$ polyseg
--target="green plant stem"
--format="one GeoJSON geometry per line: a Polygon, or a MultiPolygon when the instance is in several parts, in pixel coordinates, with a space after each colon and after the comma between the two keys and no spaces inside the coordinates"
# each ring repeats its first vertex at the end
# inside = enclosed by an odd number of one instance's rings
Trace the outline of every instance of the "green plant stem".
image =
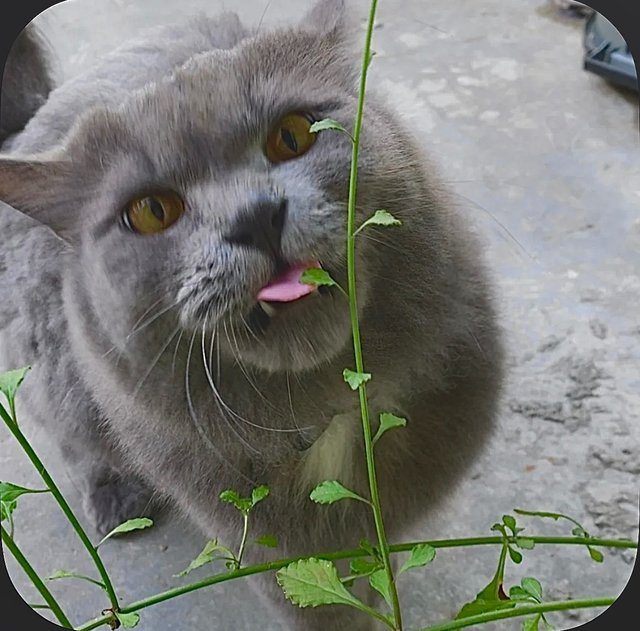
{"type": "Polygon", "coordinates": [[[45,483],[91,557],[103,582],[113,610],[118,610],[118,600],[113,585],[106,569],[98,553],[67,502],[40,459],[18,426],[16,421],[2,414],[5,424],[14,436],[45,483]]]}
{"type": "Polygon", "coordinates": [[[60,606],[43,581],[25,557],[13,539],[5,529],[1,527],[1,540],[13,556],[46,602],[48,607],[62,626],[66,628],[73,629],[72,624],[62,610],[60,606]]]}
{"type": "MultiPolygon", "coordinates": [[[[224,573],[208,577],[199,581],[175,588],[132,603],[120,609],[123,613],[131,613],[213,585],[261,573],[278,570],[296,561],[311,558],[308,556],[300,556],[248,567],[232,572],[224,573]]],[[[389,546],[390,552],[395,553],[407,552],[419,545],[427,544],[435,548],[472,547],[486,545],[503,545],[504,538],[496,536],[452,539],[412,542],[397,544],[389,546]]],[[[629,540],[564,537],[531,536],[530,538],[538,545],[583,545],[587,543],[604,547],[634,549],[638,549],[638,542],[629,540]]],[[[368,553],[359,548],[349,550],[311,555],[315,558],[319,558],[334,561],[367,556],[368,553]]],[[[111,618],[107,616],[102,616],[77,628],[77,631],[89,631],[107,623],[111,618]]]]}
{"type": "Polygon", "coordinates": [[[249,517],[248,513],[243,513],[243,532],[241,541],[237,557],[237,564],[238,568],[240,568],[242,561],[247,539],[248,531],[248,523],[249,517]]]}
{"type": "MultiPolygon", "coordinates": [[[[361,343],[358,313],[356,286],[355,253],[356,231],[355,223],[359,149],[363,117],[368,69],[371,57],[371,44],[378,0],[372,0],[369,15],[364,49],[357,110],[353,137],[349,189],[347,231],[347,260],[349,304],[356,371],[360,373],[364,372],[364,364],[361,343]]],[[[388,583],[396,631],[402,631],[403,626],[399,599],[390,560],[389,547],[386,537],[378,488],[367,396],[366,385],[362,384],[358,387],[372,508],[379,547],[388,583]]]]}
{"type": "Polygon", "coordinates": [[[450,631],[476,625],[504,619],[529,615],[533,614],[583,608],[606,607],[611,605],[615,602],[616,598],[604,598],[562,601],[555,601],[534,605],[525,605],[517,606],[511,609],[504,609],[496,611],[483,613],[436,625],[423,628],[419,631],[450,631]]]}

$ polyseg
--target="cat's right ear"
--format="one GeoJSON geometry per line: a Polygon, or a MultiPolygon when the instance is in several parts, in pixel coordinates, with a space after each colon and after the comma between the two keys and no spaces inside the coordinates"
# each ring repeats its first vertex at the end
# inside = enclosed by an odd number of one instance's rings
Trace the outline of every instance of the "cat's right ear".
{"type": "Polygon", "coordinates": [[[326,36],[326,35],[339,33],[340,34],[349,27],[348,13],[346,9],[345,0],[317,0],[315,4],[305,16],[301,22],[300,26],[306,30],[312,30],[326,36]]]}
{"type": "Polygon", "coordinates": [[[77,231],[77,221],[74,210],[81,202],[79,191],[82,187],[78,186],[69,162],[56,159],[41,160],[35,159],[0,159],[0,200],[39,222],[49,227],[66,241],[72,241],[77,231]]]}

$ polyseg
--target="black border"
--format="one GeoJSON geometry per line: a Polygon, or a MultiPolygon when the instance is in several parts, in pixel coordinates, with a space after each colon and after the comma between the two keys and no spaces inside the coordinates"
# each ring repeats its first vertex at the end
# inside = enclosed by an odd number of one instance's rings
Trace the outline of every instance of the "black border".
{"type": "MultiPolygon", "coordinates": [[[[640,564],[636,555],[635,565],[629,582],[614,604],[598,617],[586,624],[573,628],[585,631],[609,631],[613,629],[628,629],[638,625],[640,618],[635,600],[640,592],[640,564]],[[632,619],[636,619],[635,626],[632,619]]],[[[629,45],[638,71],[640,74],[640,2],[628,0],[584,0],[584,3],[601,13],[614,24],[629,45]]],[[[62,627],[46,621],[26,604],[15,589],[9,577],[4,561],[4,557],[0,554],[0,592],[2,596],[2,620],[10,623],[13,628],[27,628],[33,631],[54,631],[62,627]]],[[[45,10],[61,1],[41,0],[23,0],[2,9],[2,19],[0,23],[0,68],[3,69],[9,50],[20,32],[30,21],[45,10]]],[[[640,131],[640,112],[639,114],[639,133],[640,131]]]]}

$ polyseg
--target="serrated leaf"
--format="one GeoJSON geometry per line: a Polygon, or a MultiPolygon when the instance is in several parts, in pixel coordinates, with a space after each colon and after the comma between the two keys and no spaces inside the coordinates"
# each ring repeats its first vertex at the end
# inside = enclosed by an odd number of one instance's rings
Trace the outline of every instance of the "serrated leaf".
{"type": "Polygon", "coordinates": [[[277,581],[290,601],[300,607],[314,607],[322,605],[337,604],[347,605],[362,609],[366,606],[347,590],[339,578],[336,567],[329,561],[321,559],[311,558],[292,563],[276,572],[277,581]]]}
{"type": "Polygon", "coordinates": [[[514,517],[510,515],[503,515],[502,519],[504,524],[513,532],[515,533],[516,525],[516,521],[514,517]]]}
{"type": "Polygon", "coordinates": [[[371,380],[372,375],[368,373],[363,373],[355,372],[349,369],[344,369],[343,374],[344,381],[350,386],[352,390],[356,390],[363,384],[371,380]]]}
{"type": "Polygon", "coordinates": [[[273,535],[266,534],[268,535],[263,535],[257,538],[255,541],[256,544],[261,545],[272,548],[278,548],[278,539],[273,535]]]}
{"type": "Polygon", "coordinates": [[[300,283],[316,286],[338,286],[337,282],[333,280],[327,271],[320,268],[308,268],[300,275],[300,283]]]}
{"type": "Polygon", "coordinates": [[[251,501],[251,506],[252,508],[257,504],[263,500],[269,495],[270,491],[269,487],[265,485],[260,485],[262,486],[257,487],[252,490],[251,501]]]}
{"type": "Polygon", "coordinates": [[[381,209],[377,211],[356,230],[356,234],[368,226],[382,226],[386,227],[393,226],[397,226],[403,223],[386,210],[381,209]]]}
{"type": "Polygon", "coordinates": [[[217,539],[209,541],[197,557],[193,560],[191,562],[187,568],[175,576],[178,577],[184,577],[194,570],[206,564],[222,558],[226,559],[229,554],[229,549],[218,543],[217,539]],[[225,554],[221,556],[217,552],[224,552],[225,554]]]}
{"type": "Polygon", "coordinates": [[[590,555],[593,560],[599,563],[603,562],[604,558],[604,555],[598,550],[589,546],[587,546],[590,555]]]}
{"type": "Polygon", "coordinates": [[[418,544],[412,548],[410,556],[402,566],[398,572],[398,575],[410,569],[424,566],[431,562],[435,558],[436,552],[435,548],[427,544],[418,544]]]}
{"type": "Polygon", "coordinates": [[[241,512],[247,512],[251,509],[252,505],[252,500],[249,498],[244,498],[239,495],[236,491],[230,490],[224,490],[219,496],[221,500],[232,505],[241,512]]]}
{"type": "Polygon", "coordinates": [[[330,118],[326,118],[315,122],[310,126],[309,131],[312,133],[318,133],[322,131],[328,130],[332,130],[339,131],[345,133],[350,136],[349,132],[346,129],[342,124],[335,120],[330,118]]]}
{"type": "Polygon", "coordinates": [[[379,592],[383,597],[388,606],[393,609],[392,599],[391,598],[389,581],[385,570],[382,569],[375,572],[369,576],[369,582],[372,588],[379,592]]]}
{"type": "Polygon", "coordinates": [[[139,614],[135,613],[129,613],[115,612],[115,616],[124,628],[134,628],[139,623],[140,619],[139,614]]]}
{"type": "Polygon", "coordinates": [[[539,614],[533,617],[523,620],[522,627],[522,631],[538,631],[540,619],[541,619],[541,615],[539,614]]]}
{"type": "Polygon", "coordinates": [[[115,528],[110,532],[95,546],[96,548],[100,546],[109,539],[115,535],[122,534],[133,531],[147,528],[153,526],[153,521],[148,518],[135,518],[126,521],[115,528]]]}
{"type": "Polygon", "coordinates": [[[15,396],[18,389],[24,380],[28,371],[31,369],[29,367],[19,369],[6,372],[0,373],[0,392],[4,394],[8,401],[11,403],[15,400],[15,396]]]}
{"type": "Polygon", "coordinates": [[[510,557],[513,562],[517,564],[521,563],[523,558],[521,553],[515,550],[509,546],[508,548],[508,552],[510,557]]]}
{"type": "Polygon", "coordinates": [[[343,499],[352,499],[364,502],[370,504],[367,500],[354,492],[344,487],[340,482],[333,480],[328,480],[321,483],[311,492],[310,499],[319,504],[330,504],[343,499]]]}
{"type": "Polygon", "coordinates": [[[529,594],[534,598],[541,602],[543,592],[542,587],[539,581],[532,577],[524,577],[521,581],[522,588],[529,594]]]}
{"type": "Polygon", "coordinates": [[[530,550],[535,548],[535,540],[527,537],[516,537],[516,543],[520,548],[530,550]]]}
{"type": "Polygon", "coordinates": [[[394,415],[389,413],[382,413],[380,416],[380,425],[373,439],[373,444],[375,444],[385,432],[391,429],[401,427],[405,427],[407,423],[406,419],[394,415]]]}

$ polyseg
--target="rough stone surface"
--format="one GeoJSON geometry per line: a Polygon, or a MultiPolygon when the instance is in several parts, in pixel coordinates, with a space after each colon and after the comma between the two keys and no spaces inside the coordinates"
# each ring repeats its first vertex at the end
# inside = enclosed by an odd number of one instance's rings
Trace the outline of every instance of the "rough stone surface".
{"type": "MultiPolygon", "coordinates": [[[[489,534],[490,525],[515,507],[561,511],[576,517],[590,533],[615,537],[637,537],[640,460],[640,218],[640,164],[637,99],[582,71],[582,22],[546,0],[458,0],[381,0],[371,83],[387,92],[447,178],[461,207],[485,238],[499,290],[503,325],[509,341],[510,371],[501,426],[491,447],[443,510],[410,537],[433,538],[489,534]]],[[[137,30],[200,10],[215,12],[223,5],[219,0],[71,0],[43,14],[41,22],[61,60],[60,76],[70,76],[137,30]]],[[[178,517],[165,517],[151,531],[105,544],[103,553],[124,603],[183,583],[174,577],[202,549],[203,538],[178,517]]],[[[409,629],[450,617],[492,577],[498,556],[495,548],[440,551],[433,565],[400,584],[409,629]]],[[[526,554],[523,566],[509,566],[508,580],[516,583],[524,574],[541,579],[547,599],[620,594],[631,573],[634,555],[632,551],[608,551],[603,565],[593,563],[584,547],[540,547],[526,554]]],[[[210,589],[143,611],[139,631],[281,628],[239,583],[210,589]]],[[[16,516],[17,540],[44,575],[59,569],[92,572],[86,556],[50,499],[23,498],[16,516]]],[[[58,581],[53,587],[77,623],[93,616],[107,604],[99,590],[82,582],[58,581]]],[[[304,3],[291,0],[250,0],[226,4],[250,23],[298,19],[304,3]]],[[[37,484],[37,478],[6,432],[0,431],[0,479],[22,484],[37,484]]],[[[76,487],[46,436],[27,425],[30,436],[74,506],[80,508],[76,487]]],[[[520,519],[530,533],[570,534],[571,524],[520,519]]],[[[594,610],[549,617],[561,628],[570,628],[595,616],[594,610]]],[[[14,582],[29,602],[37,599],[15,564],[8,562],[14,582]]],[[[512,621],[493,628],[518,629],[521,623],[512,621]]]]}

